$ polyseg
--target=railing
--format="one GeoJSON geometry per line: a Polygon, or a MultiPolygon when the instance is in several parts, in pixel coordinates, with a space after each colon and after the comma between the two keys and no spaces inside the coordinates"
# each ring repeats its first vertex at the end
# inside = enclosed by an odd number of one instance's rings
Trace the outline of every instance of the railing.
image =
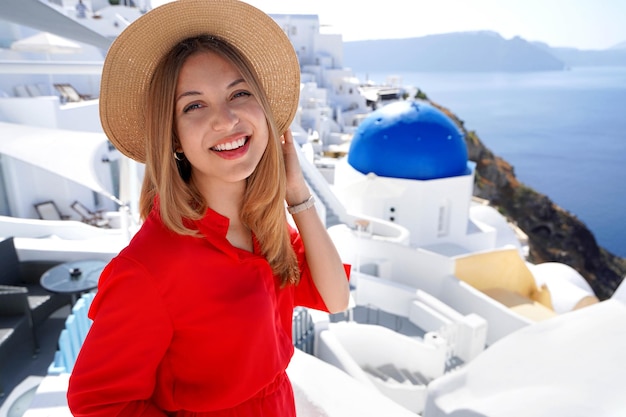
{"type": "Polygon", "coordinates": [[[96,293],[91,292],[82,295],[80,299],[72,306],[72,312],[66,319],[65,324],[65,328],[61,331],[58,342],[59,349],[55,353],[54,359],[48,369],[48,375],[55,375],[71,373],[80,350],[91,325],[91,321],[87,315],[89,308],[96,293]]]}
{"type": "Polygon", "coordinates": [[[295,348],[299,349],[309,354],[314,354],[314,346],[315,330],[313,321],[309,314],[307,309],[302,307],[295,307],[293,314],[292,328],[293,342],[295,348]]]}
{"type": "Polygon", "coordinates": [[[328,183],[322,174],[312,162],[308,160],[300,146],[296,146],[298,156],[303,174],[309,186],[316,195],[323,203],[326,208],[326,226],[329,227],[336,224],[345,222],[347,214],[343,205],[331,190],[328,183]]]}

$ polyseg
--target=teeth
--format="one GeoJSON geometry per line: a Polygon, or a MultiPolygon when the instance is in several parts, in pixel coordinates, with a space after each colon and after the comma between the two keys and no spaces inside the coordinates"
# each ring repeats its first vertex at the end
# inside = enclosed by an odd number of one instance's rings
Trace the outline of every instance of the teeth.
{"type": "Polygon", "coordinates": [[[242,138],[235,141],[227,143],[220,144],[213,147],[212,149],[218,151],[227,151],[236,149],[242,147],[245,143],[247,138],[242,138]]]}

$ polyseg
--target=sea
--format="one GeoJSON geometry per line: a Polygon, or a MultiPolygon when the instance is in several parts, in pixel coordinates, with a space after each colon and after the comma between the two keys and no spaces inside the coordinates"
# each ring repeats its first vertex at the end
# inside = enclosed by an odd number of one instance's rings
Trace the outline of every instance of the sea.
{"type": "Polygon", "coordinates": [[[510,73],[396,72],[372,73],[354,71],[359,80],[369,79],[377,83],[392,83],[420,88],[431,100],[448,108],[462,120],[466,129],[475,131],[483,143],[495,154],[503,158],[513,166],[516,177],[526,185],[547,196],[559,206],[578,217],[593,233],[599,245],[618,256],[626,257],[626,67],[577,67],[562,71],[510,73]]]}

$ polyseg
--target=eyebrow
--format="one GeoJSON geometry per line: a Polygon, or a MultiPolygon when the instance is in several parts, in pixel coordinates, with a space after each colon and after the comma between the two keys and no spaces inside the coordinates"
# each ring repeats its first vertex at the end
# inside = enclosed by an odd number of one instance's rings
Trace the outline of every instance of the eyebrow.
{"type": "MultiPolygon", "coordinates": [[[[202,93],[198,91],[191,90],[182,93],[178,96],[176,97],[175,102],[178,102],[181,98],[190,96],[201,95],[202,93]]],[[[241,83],[244,83],[245,81],[243,78],[239,78],[230,83],[226,86],[226,90],[232,88],[241,83]]]]}

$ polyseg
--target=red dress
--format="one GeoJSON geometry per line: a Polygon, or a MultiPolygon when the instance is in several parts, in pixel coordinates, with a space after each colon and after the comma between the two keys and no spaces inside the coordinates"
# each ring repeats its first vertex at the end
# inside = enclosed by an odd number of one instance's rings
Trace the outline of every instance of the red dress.
{"type": "Polygon", "coordinates": [[[285,417],[296,416],[293,395],[285,370],[293,353],[292,334],[292,316],[294,305],[300,305],[322,310],[326,308],[312,280],[305,260],[303,243],[295,230],[291,230],[292,244],[297,254],[302,275],[300,285],[281,288],[267,261],[261,256],[256,241],[253,253],[233,247],[225,237],[230,220],[209,209],[203,219],[194,223],[204,238],[176,235],[164,226],[156,210],[152,212],[132,241],[104,270],[89,314],[93,324],[79,355],[70,379],[67,401],[74,416],[268,416],[285,417]]]}

